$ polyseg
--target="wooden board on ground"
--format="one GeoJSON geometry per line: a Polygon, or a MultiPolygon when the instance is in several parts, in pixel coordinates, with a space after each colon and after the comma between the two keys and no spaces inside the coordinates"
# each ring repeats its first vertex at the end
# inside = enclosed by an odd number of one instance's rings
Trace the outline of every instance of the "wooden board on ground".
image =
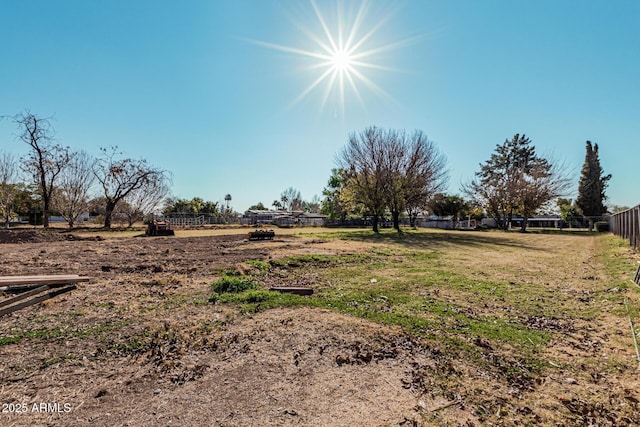
{"type": "Polygon", "coordinates": [[[6,286],[42,284],[64,284],[84,282],[89,281],[89,277],[74,275],[45,275],[41,276],[0,276],[0,290],[6,286]]]}
{"type": "Polygon", "coordinates": [[[65,293],[77,288],[76,283],[90,281],[89,277],[74,275],[49,275],[47,276],[10,276],[0,277],[0,291],[5,291],[15,293],[19,293],[19,295],[0,301],[0,307],[5,307],[0,310],[0,317],[65,293]],[[42,295],[37,295],[52,289],[52,291],[42,295]],[[35,297],[26,301],[22,301],[32,296],[35,297]]]}
{"type": "Polygon", "coordinates": [[[291,293],[299,295],[312,295],[314,291],[312,288],[296,287],[272,287],[268,289],[271,291],[275,291],[285,293],[291,293]]]}

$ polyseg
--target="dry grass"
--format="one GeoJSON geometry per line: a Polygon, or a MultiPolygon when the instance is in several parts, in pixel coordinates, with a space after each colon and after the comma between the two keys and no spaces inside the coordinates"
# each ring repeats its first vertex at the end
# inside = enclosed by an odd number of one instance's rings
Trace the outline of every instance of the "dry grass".
{"type": "Polygon", "coordinates": [[[273,242],[244,242],[238,234],[247,230],[180,230],[175,238],[109,238],[104,241],[74,241],[0,246],[0,274],[75,272],[92,275],[96,280],[65,296],[1,319],[0,402],[66,402],[73,406],[69,413],[0,414],[2,425],[307,425],[633,425],[639,424],[637,363],[623,300],[628,297],[634,321],[640,318],[640,293],[630,281],[639,257],[612,236],[581,233],[528,233],[415,231],[404,233],[314,229],[284,229],[273,242]],[[245,277],[262,284],[313,286],[316,291],[312,298],[293,297],[259,291],[220,295],[212,304],[210,284],[224,275],[245,277]]]}

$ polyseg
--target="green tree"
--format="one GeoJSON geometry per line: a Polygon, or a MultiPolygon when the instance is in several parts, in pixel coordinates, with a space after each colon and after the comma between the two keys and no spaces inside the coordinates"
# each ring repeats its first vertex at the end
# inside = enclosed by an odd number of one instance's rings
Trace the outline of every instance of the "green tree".
{"type": "Polygon", "coordinates": [[[201,212],[204,213],[218,217],[217,216],[219,215],[220,209],[218,202],[209,201],[205,201],[202,205],[202,207],[201,212]]]}
{"type": "Polygon", "coordinates": [[[342,169],[333,168],[327,184],[322,193],[324,197],[321,203],[321,208],[320,212],[332,220],[345,220],[350,211],[349,202],[347,196],[346,184],[347,180],[346,171],[342,169]]]}
{"type": "Polygon", "coordinates": [[[576,211],[575,207],[571,199],[563,198],[557,198],[556,204],[560,211],[560,215],[564,223],[572,224],[576,219],[578,215],[576,211]]]}
{"type": "Polygon", "coordinates": [[[430,204],[434,214],[440,216],[452,216],[454,221],[458,221],[458,219],[467,214],[470,210],[470,204],[461,197],[456,195],[448,195],[440,193],[435,196],[430,204]]]}
{"type": "Polygon", "coordinates": [[[592,145],[591,141],[587,141],[585,160],[582,169],[578,187],[578,196],[576,200],[576,207],[578,212],[589,220],[589,229],[591,230],[593,226],[593,217],[597,217],[606,213],[607,209],[604,203],[606,199],[605,191],[611,178],[611,174],[605,175],[600,164],[598,148],[597,144],[592,145]]]}
{"type": "Polygon", "coordinates": [[[262,202],[258,202],[258,203],[253,205],[248,208],[248,210],[267,210],[267,209],[262,202]]]}
{"type": "Polygon", "coordinates": [[[497,145],[496,150],[476,174],[477,179],[465,188],[465,192],[495,220],[499,228],[508,229],[515,213],[523,216],[521,231],[526,231],[527,221],[541,206],[557,197],[566,190],[568,181],[563,173],[556,168],[547,160],[537,155],[534,147],[525,135],[516,134],[511,140],[507,140],[501,145],[497,145]]]}

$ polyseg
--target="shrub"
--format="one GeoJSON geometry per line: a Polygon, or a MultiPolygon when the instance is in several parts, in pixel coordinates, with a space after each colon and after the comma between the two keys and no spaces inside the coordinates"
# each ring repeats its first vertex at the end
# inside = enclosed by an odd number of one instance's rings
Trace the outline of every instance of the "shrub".
{"type": "Polygon", "coordinates": [[[212,288],[213,292],[220,294],[221,293],[239,293],[248,290],[252,290],[257,288],[257,286],[250,278],[244,277],[239,277],[235,276],[233,277],[225,276],[220,279],[212,284],[212,288]]]}

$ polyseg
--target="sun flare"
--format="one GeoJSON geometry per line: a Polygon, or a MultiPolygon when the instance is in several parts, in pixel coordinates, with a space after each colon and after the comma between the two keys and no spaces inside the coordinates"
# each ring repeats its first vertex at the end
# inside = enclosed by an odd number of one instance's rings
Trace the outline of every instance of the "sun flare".
{"type": "Polygon", "coordinates": [[[309,0],[316,18],[315,33],[310,22],[293,21],[295,25],[314,44],[311,49],[282,45],[251,39],[246,40],[257,45],[311,59],[312,64],[306,68],[318,76],[293,100],[291,106],[295,105],[313,92],[322,92],[321,108],[325,108],[330,101],[344,118],[345,106],[352,98],[358,101],[362,107],[366,109],[362,92],[364,88],[382,98],[395,102],[393,98],[373,81],[371,76],[367,76],[372,70],[383,71],[399,71],[394,68],[380,64],[380,54],[406,46],[413,43],[422,36],[411,38],[388,44],[376,45],[375,35],[393,14],[388,12],[384,18],[365,30],[365,22],[371,1],[363,0],[357,9],[345,14],[343,1],[336,2],[336,14],[323,14],[314,0],[309,0]]]}
{"type": "Polygon", "coordinates": [[[352,59],[348,51],[342,50],[336,50],[333,54],[331,61],[333,68],[339,72],[349,72],[351,65],[352,59]]]}

